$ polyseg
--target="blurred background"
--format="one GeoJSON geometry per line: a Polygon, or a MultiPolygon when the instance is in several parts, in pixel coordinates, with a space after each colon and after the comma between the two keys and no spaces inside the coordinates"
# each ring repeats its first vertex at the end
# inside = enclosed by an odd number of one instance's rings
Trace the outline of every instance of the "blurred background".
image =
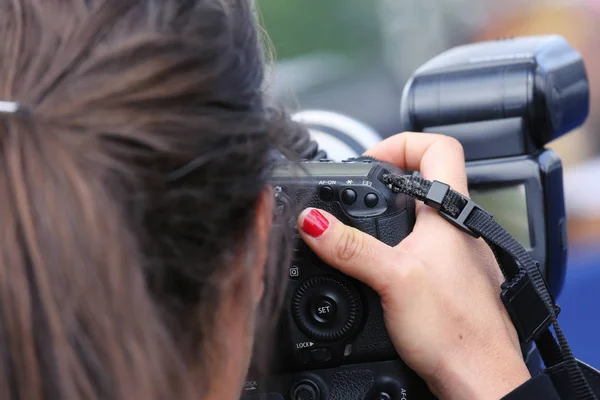
{"type": "Polygon", "coordinates": [[[562,310],[560,320],[577,357],[600,368],[600,347],[593,343],[600,325],[597,307],[600,302],[600,0],[285,0],[256,0],[276,63],[267,90],[294,110],[321,109],[340,112],[365,122],[385,137],[397,133],[399,122],[399,104],[403,86],[414,70],[435,55],[452,47],[471,42],[508,37],[547,34],[559,34],[584,56],[591,88],[590,115],[585,125],[548,145],[561,156],[565,170],[564,179],[568,221],[569,255],[566,284],[559,300],[562,310]]]}

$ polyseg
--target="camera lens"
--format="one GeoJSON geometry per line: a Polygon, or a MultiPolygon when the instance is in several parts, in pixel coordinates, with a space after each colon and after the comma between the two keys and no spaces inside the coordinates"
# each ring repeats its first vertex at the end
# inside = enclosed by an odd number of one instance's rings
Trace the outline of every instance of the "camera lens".
{"type": "Polygon", "coordinates": [[[344,283],[339,279],[328,276],[321,276],[308,279],[297,289],[292,298],[292,314],[297,325],[307,336],[320,341],[333,341],[341,339],[352,331],[360,319],[361,313],[361,305],[359,295],[351,285],[344,283]]]}

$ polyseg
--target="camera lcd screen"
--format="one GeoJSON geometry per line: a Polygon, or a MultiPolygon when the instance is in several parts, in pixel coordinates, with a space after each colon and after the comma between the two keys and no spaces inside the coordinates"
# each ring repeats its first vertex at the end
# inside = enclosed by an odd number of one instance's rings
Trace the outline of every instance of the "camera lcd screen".
{"type": "Polygon", "coordinates": [[[274,178],[305,177],[310,176],[335,177],[367,178],[374,165],[365,163],[338,163],[334,164],[324,163],[304,163],[300,166],[293,164],[287,164],[274,167],[270,174],[274,178]]]}
{"type": "Polygon", "coordinates": [[[488,211],[493,214],[495,220],[502,226],[522,245],[526,248],[531,248],[529,221],[527,207],[526,191],[524,184],[494,188],[470,188],[469,190],[471,197],[475,202],[488,211]]]}

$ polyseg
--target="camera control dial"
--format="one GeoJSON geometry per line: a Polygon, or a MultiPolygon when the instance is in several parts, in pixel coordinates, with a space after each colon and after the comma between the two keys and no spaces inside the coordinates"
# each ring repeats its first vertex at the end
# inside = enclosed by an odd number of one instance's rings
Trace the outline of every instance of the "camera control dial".
{"type": "Polygon", "coordinates": [[[331,276],[317,276],[307,280],[297,289],[292,298],[291,306],[293,318],[300,329],[311,338],[322,341],[335,341],[341,339],[353,330],[360,318],[362,309],[359,294],[349,285],[331,276]]]}

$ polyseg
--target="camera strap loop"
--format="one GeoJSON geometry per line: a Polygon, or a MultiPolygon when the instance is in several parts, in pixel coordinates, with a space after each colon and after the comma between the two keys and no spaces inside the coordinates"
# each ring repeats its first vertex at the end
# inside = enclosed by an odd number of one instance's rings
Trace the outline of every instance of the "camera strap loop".
{"type": "Polygon", "coordinates": [[[537,264],[522,246],[500,225],[494,220],[492,215],[468,198],[453,190],[446,184],[435,181],[428,181],[418,176],[386,173],[380,179],[393,191],[411,196],[438,210],[439,214],[461,230],[476,238],[482,237],[493,251],[506,280],[501,287],[501,297],[523,344],[533,340],[548,370],[559,369],[568,376],[568,383],[569,398],[586,399],[597,399],[572,352],[564,335],[557,322],[557,316],[560,310],[551,295],[537,264]],[[552,326],[555,336],[551,333],[552,326]]]}

